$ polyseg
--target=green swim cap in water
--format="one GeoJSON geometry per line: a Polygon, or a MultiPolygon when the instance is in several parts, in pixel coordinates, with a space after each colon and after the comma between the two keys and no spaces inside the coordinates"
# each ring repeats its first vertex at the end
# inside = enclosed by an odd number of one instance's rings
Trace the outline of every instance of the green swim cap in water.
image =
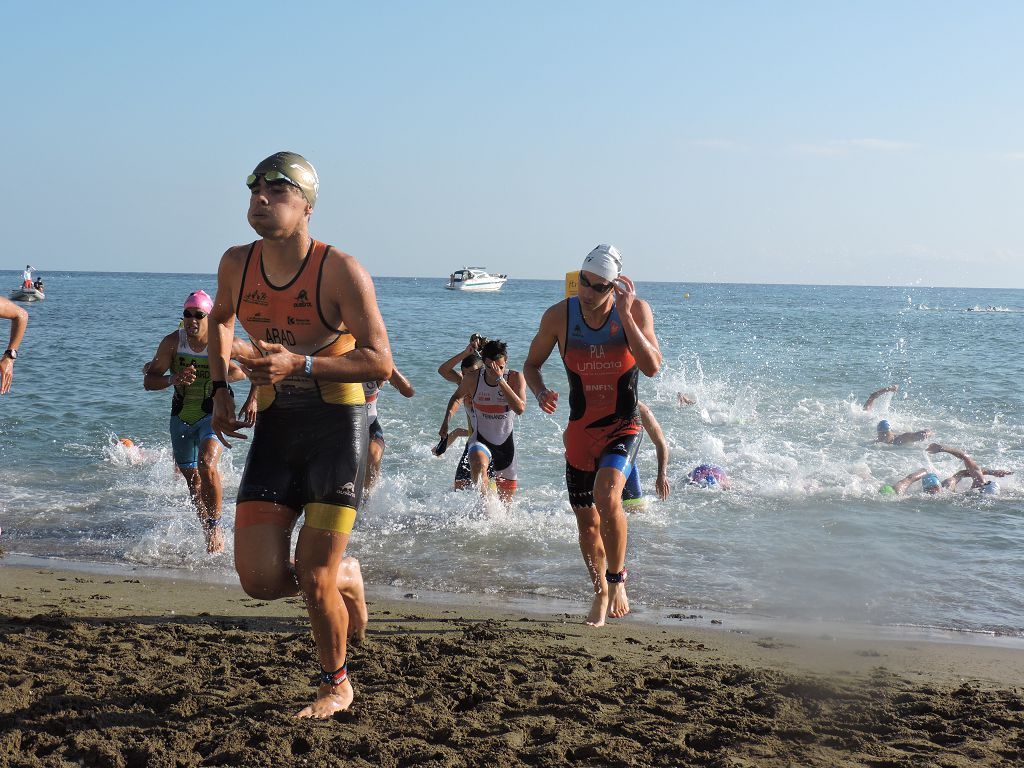
{"type": "Polygon", "coordinates": [[[277,152],[259,163],[247,179],[247,186],[252,186],[259,175],[264,175],[268,181],[274,181],[272,177],[267,177],[268,173],[272,175],[276,172],[282,175],[301,190],[304,196],[311,206],[315,206],[319,184],[318,174],[312,164],[299,154],[291,152],[277,152]]]}
{"type": "Polygon", "coordinates": [[[885,495],[892,495],[896,493],[895,489],[890,485],[886,484],[879,489],[879,493],[885,495]]]}

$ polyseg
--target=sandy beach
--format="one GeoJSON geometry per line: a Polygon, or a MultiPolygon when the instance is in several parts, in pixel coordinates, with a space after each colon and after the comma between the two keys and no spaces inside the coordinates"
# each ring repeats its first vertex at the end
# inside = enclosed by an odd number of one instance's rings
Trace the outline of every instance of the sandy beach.
{"type": "Polygon", "coordinates": [[[105,766],[121,768],[192,766],[521,766],[1019,766],[1024,760],[1024,652],[1013,648],[940,642],[843,640],[832,636],[778,635],[687,626],[683,617],[678,628],[623,621],[596,631],[580,624],[582,614],[538,615],[508,614],[482,606],[427,605],[422,599],[371,600],[367,641],[350,654],[350,668],[357,697],[353,709],[325,722],[298,721],[292,715],[310,700],[315,662],[304,608],[298,599],[268,603],[247,598],[238,587],[5,565],[0,570],[0,766],[105,766]]]}

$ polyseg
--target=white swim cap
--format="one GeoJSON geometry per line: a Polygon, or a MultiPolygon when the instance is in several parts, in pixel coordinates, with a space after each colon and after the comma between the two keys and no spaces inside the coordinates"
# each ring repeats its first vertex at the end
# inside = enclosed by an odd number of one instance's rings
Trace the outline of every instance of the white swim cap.
{"type": "Polygon", "coordinates": [[[604,278],[610,282],[618,278],[621,271],[622,261],[621,255],[615,246],[602,244],[594,248],[585,259],[581,269],[592,273],[604,278]]]}

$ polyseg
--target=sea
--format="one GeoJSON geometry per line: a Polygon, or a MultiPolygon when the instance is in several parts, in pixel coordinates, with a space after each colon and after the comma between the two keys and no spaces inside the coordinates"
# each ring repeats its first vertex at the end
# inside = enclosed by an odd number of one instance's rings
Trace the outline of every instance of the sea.
{"type": "MultiPolygon", "coordinates": [[[[637,618],[717,617],[727,625],[759,620],[892,631],[914,629],[966,638],[1024,638],[1024,291],[956,288],[769,285],[640,282],[636,290],[651,306],[665,363],[654,378],[641,377],[640,394],[660,421],[670,448],[670,496],[628,516],[629,592],[637,618]],[[984,467],[1011,470],[994,497],[968,492],[927,497],[917,486],[900,498],[880,494],[879,488],[925,466],[946,478],[963,466],[952,456],[926,454],[926,441],[896,448],[874,442],[876,423],[885,417],[897,432],[932,429],[935,441],[965,450],[984,467]],[[700,463],[720,464],[733,478],[730,491],[687,486],[687,473],[700,463]],[[891,383],[900,387],[863,411],[866,395],[891,383]],[[697,401],[681,406],[679,392],[697,401]]],[[[183,480],[173,469],[168,432],[170,393],[144,391],[141,371],[163,336],[177,327],[184,298],[195,289],[216,290],[212,274],[45,272],[47,299],[25,306],[32,315],[10,393],[0,398],[0,562],[140,572],[232,583],[234,497],[245,462],[248,443],[238,440],[222,459],[227,551],[207,556],[183,480]]],[[[546,416],[532,399],[515,424],[520,486],[511,507],[451,487],[462,442],[436,458],[431,452],[452,386],[437,374],[438,365],[464,348],[472,332],[507,341],[510,367],[520,370],[544,309],[564,297],[564,280],[519,280],[513,275],[501,292],[472,294],[444,290],[445,277],[374,279],[397,365],[416,388],[411,400],[386,386],[378,403],[387,442],[380,485],[361,508],[348,551],[360,559],[369,589],[412,596],[435,595],[502,605],[554,605],[585,613],[590,589],[565,488],[562,432],[567,420],[567,376],[555,351],[542,370],[548,387],[563,393],[557,413],[546,416]]],[[[657,458],[646,440],[638,458],[643,485],[653,491],[657,458]]],[[[13,289],[21,273],[8,270],[0,276],[13,289]]]]}

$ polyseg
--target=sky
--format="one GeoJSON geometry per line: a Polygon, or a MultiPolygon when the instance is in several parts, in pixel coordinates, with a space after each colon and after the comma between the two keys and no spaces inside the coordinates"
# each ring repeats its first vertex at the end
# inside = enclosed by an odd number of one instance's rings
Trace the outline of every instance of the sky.
{"type": "Polygon", "coordinates": [[[0,127],[8,179],[0,187],[0,208],[7,231],[4,269],[133,271],[213,273],[225,248],[256,239],[246,223],[245,177],[260,160],[278,150],[299,151],[317,167],[321,182],[311,233],[356,256],[374,276],[443,276],[464,265],[481,265],[517,278],[562,278],[598,243],[614,243],[624,255],[624,272],[638,281],[907,285],[1024,288],[1024,45],[1024,4],[1012,2],[532,2],[194,2],[0,2],[5,114],[0,127]]]}

